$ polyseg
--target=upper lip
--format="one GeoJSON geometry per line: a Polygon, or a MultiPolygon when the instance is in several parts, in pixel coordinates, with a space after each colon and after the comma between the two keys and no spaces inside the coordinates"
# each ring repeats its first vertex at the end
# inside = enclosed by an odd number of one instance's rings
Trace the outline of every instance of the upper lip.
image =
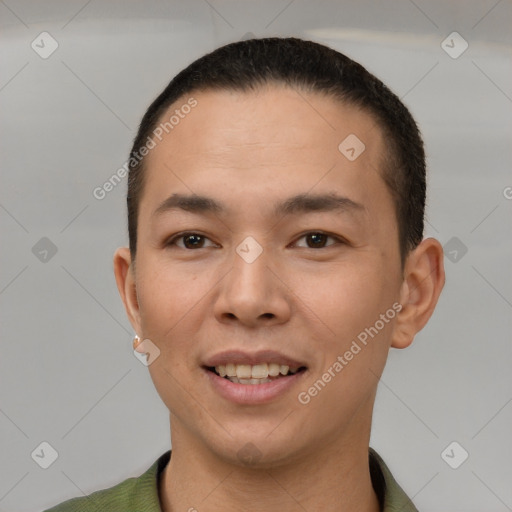
{"type": "Polygon", "coordinates": [[[227,364],[254,365],[266,363],[274,363],[282,365],[286,365],[292,368],[299,368],[307,365],[279,352],[272,350],[265,350],[252,353],[245,352],[238,350],[231,350],[218,353],[208,358],[204,362],[204,366],[209,367],[214,367],[227,364]]]}

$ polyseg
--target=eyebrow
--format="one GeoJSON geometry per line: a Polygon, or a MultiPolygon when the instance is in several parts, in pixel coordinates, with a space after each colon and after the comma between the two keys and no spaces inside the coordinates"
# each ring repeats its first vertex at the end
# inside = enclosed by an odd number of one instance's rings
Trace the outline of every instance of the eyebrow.
{"type": "MultiPolygon", "coordinates": [[[[276,216],[295,215],[313,212],[328,212],[333,211],[353,213],[366,210],[363,205],[348,198],[334,193],[328,194],[310,194],[303,193],[291,197],[275,205],[272,213],[276,216]]],[[[202,214],[213,213],[217,214],[226,213],[227,209],[225,206],[212,198],[195,194],[189,195],[175,193],[167,198],[157,207],[151,216],[157,216],[169,211],[176,210],[183,210],[193,213],[202,214]]]]}
{"type": "Polygon", "coordinates": [[[274,206],[274,215],[288,215],[306,213],[318,211],[319,212],[327,212],[331,211],[348,212],[362,211],[366,208],[361,204],[356,202],[346,197],[331,192],[331,194],[301,194],[294,196],[274,206]]]}

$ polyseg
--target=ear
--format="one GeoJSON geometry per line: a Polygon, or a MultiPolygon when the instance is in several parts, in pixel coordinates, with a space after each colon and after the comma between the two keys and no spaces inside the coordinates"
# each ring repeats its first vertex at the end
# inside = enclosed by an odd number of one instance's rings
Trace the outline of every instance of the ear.
{"type": "Polygon", "coordinates": [[[445,282],[443,251],[441,244],[435,238],[426,238],[409,255],[406,261],[404,272],[404,280],[400,292],[400,301],[402,308],[397,317],[393,333],[391,346],[395,348],[406,348],[411,344],[415,336],[426,324],[432,315],[445,282]]]}
{"type": "Polygon", "coordinates": [[[131,259],[131,255],[128,246],[116,249],[113,260],[115,277],[118,289],[126,311],[129,320],[135,332],[140,335],[140,320],[139,307],[135,283],[135,273],[134,266],[131,259]]]}

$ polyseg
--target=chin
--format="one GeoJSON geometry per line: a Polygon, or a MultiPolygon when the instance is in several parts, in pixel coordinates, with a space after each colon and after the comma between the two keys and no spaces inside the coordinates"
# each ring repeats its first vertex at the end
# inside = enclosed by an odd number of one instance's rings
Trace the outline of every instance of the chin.
{"type": "Polygon", "coordinates": [[[248,435],[248,431],[241,431],[238,435],[234,435],[226,438],[219,442],[210,439],[206,442],[216,457],[223,459],[225,463],[248,469],[267,469],[289,464],[300,457],[301,447],[292,442],[294,437],[290,435],[280,436],[275,436],[271,439],[268,434],[269,430],[262,430],[260,434],[253,433],[248,435]]]}

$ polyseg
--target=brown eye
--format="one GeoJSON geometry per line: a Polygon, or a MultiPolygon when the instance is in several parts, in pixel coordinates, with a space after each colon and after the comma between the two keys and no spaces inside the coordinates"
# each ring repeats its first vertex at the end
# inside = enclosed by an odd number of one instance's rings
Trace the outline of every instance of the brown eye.
{"type": "Polygon", "coordinates": [[[321,232],[310,232],[302,236],[299,240],[306,239],[306,245],[299,245],[299,247],[303,247],[315,249],[319,249],[327,247],[334,244],[333,243],[327,244],[327,240],[330,239],[334,240],[334,243],[338,242],[340,244],[341,240],[335,237],[326,234],[321,232]]]}
{"type": "MultiPolygon", "coordinates": [[[[197,233],[192,233],[183,233],[175,237],[166,244],[166,245],[171,247],[174,246],[185,249],[199,249],[205,247],[205,241],[210,240],[204,236],[197,233]]],[[[210,245],[213,246],[213,244],[210,245]]]]}
{"type": "Polygon", "coordinates": [[[306,238],[308,242],[313,248],[324,247],[327,240],[328,236],[322,233],[314,233],[306,235],[306,238]]]}
{"type": "Polygon", "coordinates": [[[186,235],[182,237],[184,241],[184,246],[187,248],[194,248],[203,247],[204,243],[204,238],[201,236],[196,234],[192,234],[190,235],[186,235]]]}

